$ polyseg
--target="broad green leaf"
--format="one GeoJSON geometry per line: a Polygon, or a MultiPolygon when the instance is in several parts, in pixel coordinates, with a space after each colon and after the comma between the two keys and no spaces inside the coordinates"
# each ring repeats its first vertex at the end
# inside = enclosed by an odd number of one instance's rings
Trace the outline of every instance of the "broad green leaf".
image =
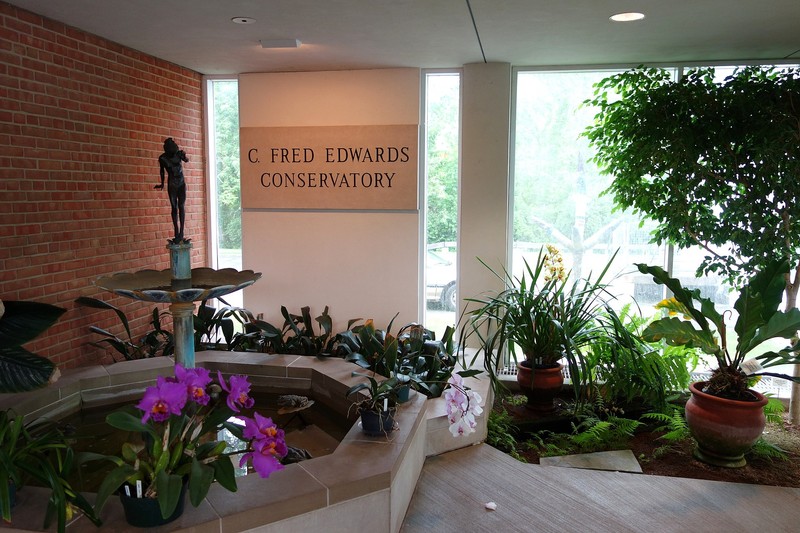
{"type": "MultiPolygon", "coordinates": [[[[710,332],[710,328],[707,320],[703,313],[694,307],[694,300],[698,300],[702,304],[710,300],[699,296],[699,291],[693,291],[683,288],[679,280],[669,276],[668,273],[658,266],[649,266],[645,264],[638,264],[636,265],[640,272],[652,275],[656,283],[665,285],[673,294],[676,300],[682,304],[691,316],[698,324],[703,331],[710,332]]],[[[715,324],[722,321],[721,317],[713,308],[713,303],[710,307],[714,317],[712,320],[715,324]]],[[[703,308],[704,313],[709,309],[703,308]]]]}
{"type": "Polygon", "coordinates": [[[96,512],[99,515],[108,498],[127,480],[137,472],[130,464],[122,464],[107,474],[104,478],[97,492],[95,503],[96,512]]]}
{"type": "Polygon", "coordinates": [[[138,417],[126,412],[116,411],[106,416],[106,422],[113,427],[126,431],[139,432],[148,432],[152,434],[155,434],[152,428],[146,424],[142,422],[140,417],[138,417]]]}
{"type": "Polygon", "coordinates": [[[214,476],[222,487],[232,492],[236,492],[237,488],[234,465],[231,457],[225,456],[211,463],[214,470],[214,476]]]}
{"type": "Polygon", "coordinates": [[[189,479],[189,487],[190,501],[195,508],[201,503],[206,496],[214,479],[214,468],[206,464],[201,463],[195,458],[192,462],[190,478],[189,479]]]}
{"type": "Polygon", "coordinates": [[[748,343],[742,350],[742,356],[760,344],[770,339],[777,338],[791,339],[792,337],[796,336],[800,327],[800,309],[794,308],[786,312],[777,312],[772,315],[768,322],[757,330],[748,343]]]}
{"type": "Polygon", "coordinates": [[[717,354],[720,349],[715,336],[709,332],[696,329],[691,322],[681,320],[677,318],[664,318],[651,323],[647,326],[642,334],[642,338],[649,342],[655,342],[664,339],[669,345],[678,346],[695,347],[701,349],[705,352],[711,354],[717,354]]]}
{"type": "Polygon", "coordinates": [[[172,514],[177,506],[183,486],[183,480],[180,476],[168,474],[162,470],[156,475],[156,489],[162,518],[167,518],[172,514]]]}

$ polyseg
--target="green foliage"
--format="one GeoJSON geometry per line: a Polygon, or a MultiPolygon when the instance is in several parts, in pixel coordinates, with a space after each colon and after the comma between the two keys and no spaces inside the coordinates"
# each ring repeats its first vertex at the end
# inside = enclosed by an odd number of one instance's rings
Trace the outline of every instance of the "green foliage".
{"type": "Polygon", "coordinates": [[[773,397],[768,397],[768,403],[764,406],[764,411],[767,423],[778,424],[783,424],[783,413],[785,412],[785,408],[781,400],[773,397]]]}
{"type": "Polygon", "coordinates": [[[37,337],[53,325],[66,310],[49,304],[23,301],[0,301],[0,393],[31,391],[45,386],[56,374],[57,368],[49,359],[32,353],[21,346],[37,337]]]}
{"type": "MultiPolygon", "coordinates": [[[[648,342],[657,342],[663,339],[667,344],[698,348],[715,357],[718,365],[705,392],[736,399],[745,396],[744,392],[748,385],[747,379],[738,379],[743,375],[740,366],[750,352],[766,341],[775,338],[792,339],[792,344],[778,351],[768,351],[754,357],[764,367],[800,363],[800,347],[795,338],[800,325],[800,309],[794,308],[786,312],[777,311],[783,295],[784,276],[788,270],[787,260],[773,260],[749,279],[747,283],[741,290],[734,306],[739,315],[734,327],[736,335],[736,345],[731,354],[727,345],[727,326],[721,313],[717,311],[712,301],[701,296],[699,290],[686,290],[677,279],[670,277],[661,267],[638,264],[639,271],[651,275],[656,283],[664,285],[674,293],[674,298],[663,304],[669,311],[685,315],[686,321],[676,317],[665,317],[648,324],[641,337],[648,342]]],[[[800,378],[768,372],[757,372],[749,376],[767,375],[800,382],[800,378]]]]}
{"type": "Polygon", "coordinates": [[[517,452],[517,441],[514,435],[518,429],[514,425],[510,415],[504,410],[491,410],[487,420],[487,434],[486,443],[510,455],[521,462],[525,459],[517,452]]]}
{"type": "Polygon", "coordinates": [[[384,378],[373,373],[368,375],[363,373],[353,372],[351,376],[361,376],[367,378],[367,382],[358,383],[349,388],[344,395],[348,398],[364,390],[367,395],[360,395],[355,398],[353,405],[358,406],[359,409],[380,412],[384,411],[384,405],[392,408],[397,404],[399,390],[404,384],[399,381],[396,377],[384,378]]]}
{"type": "Polygon", "coordinates": [[[469,362],[464,361],[463,366],[468,369],[474,366],[479,356],[483,357],[484,368],[491,379],[495,390],[503,386],[496,375],[506,352],[516,361],[526,361],[531,365],[552,366],[563,358],[567,362],[577,403],[583,400],[582,391],[592,387],[594,377],[585,352],[596,342],[617,343],[623,347],[633,347],[634,341],[624,327],[619,327],[616,313],[604,299],[608,297],[604,280],[613,260],[614,256],[595,279],[570,280],[570,275],[551,275],[548,259],[543,247],[533,267],[526,260],[524,273],[518,278],[505,271],[498,273],[482,262],[505,286],[503,291],[465,300],[477,307],[465,311],[467,322],[462,331],[459,346],[466,347],[471,337],[476,338],[481,348],[469,362]]]}
{"type": "Polygon", "coordinates": [[[674,81],[669,70],[642,67],[609,77],[595,85],[594,98],[585,102],[600,109],[585,135],[596,150],[595,162],[614,179],[608,190],[619,207],[628,208],[658,223],[653,235],[654,243],[672,243],[684,248],[700,244],[708,251],[697,273],[716,271],[726,276],[734,285],[778,256],[787,257],[793,266],[800,260],[800,203],[796,202],[800,194],[800,145],[797,141],[800,129],[800,71],[794,69],[776,70],[753,66],[744,68],[717,83],[713,67],[690,70],[678,81],[674,81]],[[717,251],[730,245],[729,254],[717,251]]]}
{"type": "Polygon", "coordinates": [[[100,523],[88,501],[71,485],[68,479],[76,462],[74,454],[67,444],[63,433],[54,422],[42,418],[29,423],[24,423],[24,417],[2,410],[0,418],[0,507],[4,521],[10,522],[12,518],[9,488],[9,482],[13,483],[16,489],[22,488],[27,480],[50,489],[50,496],[44,518],[44,528],[48,527],[54,515],[57,523],[57,530],[61,533],[65,532],[68,510],[71,506],[86,515],[96,526],[100,523]]]}
{"type": "Polygon", "coordinates": [[[659,439],[664,440],[665,444],[655,449],[653,453],[654,458],[658,458],[672,450],[679,444],[691,438],[690,432],[686,423],[684,413],[682,409],[674,408],[671,414],[655,412],[642,415],[641,419],[651,421],[656,424],[654,431],[663,431],[664,433],[659,439]]]}
{"type": "Polygon", "coordinates": [[[789,456],[787,452],[776,445],[767,441],[762,437],[760,437],[749,451],[748,455],[759,458],[759,459],[770,460],[789,461],[789,456]]]}
{"type": "Polygon", "coordinates": [[[586,349],[587,365],[593,373],[595,382],[602,384],[595,388],[602,395],[605,403],[617,405],[627,405],[640,402],[645,406],[659,410],[665,409],[674,392],[687,389],[692,376],[688,369],[697,358],[696,352],[690,348],[675,347],[659,350],[640,340],[640,335],[648,320],[631,311],[631,304],[626,304],[616,315],[608,316],[607,320],[617,329],[624,329],[629,335],[618,335],[618,339],[626,339],[626,344],[608,338],[600,338],[586,349]]]}
{"type": "Polygon", "coordinates": [[[581,453],[616,449],[622,446],[630,438],[634,435],[634,431],[642,424],[638,420],[615,416],[609,416],[604,419],[591,415],[583,417],[577,425],[573,425],[573,433],[570,438],[571,442],[577,449],[581,453]]]}
{"type": "Polygon", "coordinates": [[[284,318],[284,325],[280,328],[262,320],[254,319],[251,313],[244,311],[237,316],[244,318],[244,333],[235,335],[229,345],[230,350],[258,351],[266,353],[273,353],[303,355],[319,355],[330,354],[333,350],[335,337],[332,333],[332,322],[327,305],[321,314],[312,320],[310,307],[306,306],[302,307],[299,315],[290,313],[285,306],[281,306],[281,313],[284,318]],[[318,324],[320,331],[319,335],[314,328],[314,321],[318,324]]]}
{"type": "Polygon", "coordinates": [[[230,306],[220,297],[221,302],[226,304],[222,307],[218,308],[208,305],[206,300],[202,301],[193,317],[194,341],[196,351],[209,350],[232,350],[237,329],[241,330],[247,324],[255,320],[251,313],[245,309],[230,306]]]}
{"type": "Polygon", "coordinates": [[[112,348],[111,354],[115,361],[114,352],[122,356],[122,360],[131,360],[161,356],[168,356],[174,353],[174,338],[172,332],[164,329],[162,325],[162,319],[170,314],[166,311],[160,312],[158,307],[154,307],[150,324],[152,329],[136,341],[133,339],[127,317],[122,310],[113,305],[98,299],[87,297],[80,297],[75,300],[77,305],[97,309],[114,311],[125,331],[127,338],[122,338],[107,330],[94,326],[90,326],[89,330],[103,337],[100,341],[86,343],[101,349],[112,348]]]}

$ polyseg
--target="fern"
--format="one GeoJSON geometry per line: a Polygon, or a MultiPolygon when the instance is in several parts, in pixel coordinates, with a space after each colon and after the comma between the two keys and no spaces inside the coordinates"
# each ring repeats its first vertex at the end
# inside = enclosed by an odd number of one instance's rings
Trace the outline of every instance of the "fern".
{"type": "Polygon", "coordinates": [[[770,461],[774,460],[787,461],[789,457],[788,453],[784,450],[776,445],[767,441],[762,437],[760,437],[747,454],[754,457],[770,461]]]}
{"type": "Polygon", "coordinates": [[[675,449],[677,445],[691,438],[691,437],[682,409],[675,408],[671,415],[660,413],[647,413],[641,416],[642,419],[652,420],[657,423],[663,424],[655,427],[653,431],[664,431],[665,433],[658,438],[667,442],[664,445],[660,446],[653,451],[653,457],[658,458],[675,449]]]}
{"type": "Polygon", "coordinates": [[[580,450],[586,452],[607,450],[620,447],[630,438],[634,435],[635,430],[641,425],[639,421],[621,417],[609,416],[604,420],[591,416],[585,418],[578,426],[574,426],[574,432],[570,439],[580,450]]]}
{"type": "Polygon", "coordinates": [[[516,429],[509,414],[504,411],[490,411],[487,423],[487,435],[486,442],[490,445],[510,455],[520,461],[525,462],[524,458],[520,456],[517,450],[517,442],[512,433],[517,430],[516,429]]]}
{"type": "Polygon", "coordinates": [[[785,408],[782,402],[778,399],[768,395],[768,402],[764,409],[767,423],[779,424],[783,424],[783,415],[785,408]]]}

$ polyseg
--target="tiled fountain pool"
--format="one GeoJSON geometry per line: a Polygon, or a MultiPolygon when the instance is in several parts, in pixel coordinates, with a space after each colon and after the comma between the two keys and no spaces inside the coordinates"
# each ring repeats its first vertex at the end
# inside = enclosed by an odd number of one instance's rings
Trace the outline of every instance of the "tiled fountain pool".
{"type": "MultiPolygon", "coordinates": [[[[399,530],[426,456],[434,455],[482,441],[486,435],[485,419],[481,421],[478,431],[466,437],[453,438],[448,431],[443,399],[426,400],[422,395],[415,395],[399,410],[396,419],[399,429],[387,437],[367,437],[354,422],[333,453],[290,465],[265,480],[253,475],[240,478],[238,492],[233,493],[214,485],[206,500],[196,509],[189,506],[182,517],[159,529],[164,531],[185,530],[204,532],[264,531],[289,533],[340,530],[350,531],[395,532],[399,530]]],[[[0,409],[12,408],[32,419],[41,416],[58,418],[81,409],[137,401],[159,375],[172,375],[173,361],[164,357],[66,371],[54,385],[35,392],[0,395],[0,409]]],[[[351,376],[355,366],[340,359],[320,359],[312,357],[208,351],[197,353],[197,365],[226,374],[247,374],[256,392],[307,395],[355,422],[355,414],[344,394],[347,389],[364,378],[351,376]]],[[[17,530],[40,530],[46,502],[43,490],[28,486],[18,494],[12,525],[17,530]]],[[[104,509],[102,531],[142,531],[126,524],[119,501],[111,499],[104,509]]],[[[480,393],[487,404],[491,402],[487,381],[470,379],[468,384],[480,393]]],[[[79,519],[67,527],[69,532],[98,531],[88,520],[79,519]]]]}

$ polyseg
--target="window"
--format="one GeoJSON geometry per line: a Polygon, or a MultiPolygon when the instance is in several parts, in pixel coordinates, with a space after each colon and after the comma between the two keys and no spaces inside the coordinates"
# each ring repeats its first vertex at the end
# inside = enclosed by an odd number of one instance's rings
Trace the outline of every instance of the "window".
{"type": "MultiPolygon", "coordinates": [[[[238,81],[229,79],[208,79],[207,84],[207,110],[209,169],[210,182],[209,187],[210,222],[212,265],[217,269],[228,268],[242,269],[242,257],[241,248],[242,238],[239,164],[240,166],[239,139],[238,81]]],[[[227,302],[235,306],[242,306],[242,293],[239,291],[225,297],[227,302]]]]}
{"type": "Polygon", "coordinates": [[[458,184],[460,75],[453,72],[426,73],[425,84],[424,134],[425,138],[424,173],[425,177],[425,218],[426,222],[424,267],[426,308],[423,323],[440,336],[447,325],[455,325],[457,304],[457,254],[456,245],[458,226],[458,184]]]}
{"type": "Polygon", "coordinates": [[[613,198],[602,194],[610,183],[611,177],[601,175],[592,161],[592,150],[581,134],[590,123],[596,111],[581,104],[593,94],[593,84],[615,72],[608,70],[596,71],[518,71],[516,75],[513,181],[513,233],[512,272],[518,276],[524,269],[524,260],[534,264],[543,245],[551,244],[559,249],[574,279],[599,273],[616,253],[609,275],[615,276],[610,292],[620,296],[618,304],[623,305],[634,296],[644,309],[662,299],[662,292],[645,276],[640,275],[632,264],[639,262],[664,265],[665,250],[649,243],[648,226],[640,227],[639,219],[627,213],[613,211],[613,198]]]}

